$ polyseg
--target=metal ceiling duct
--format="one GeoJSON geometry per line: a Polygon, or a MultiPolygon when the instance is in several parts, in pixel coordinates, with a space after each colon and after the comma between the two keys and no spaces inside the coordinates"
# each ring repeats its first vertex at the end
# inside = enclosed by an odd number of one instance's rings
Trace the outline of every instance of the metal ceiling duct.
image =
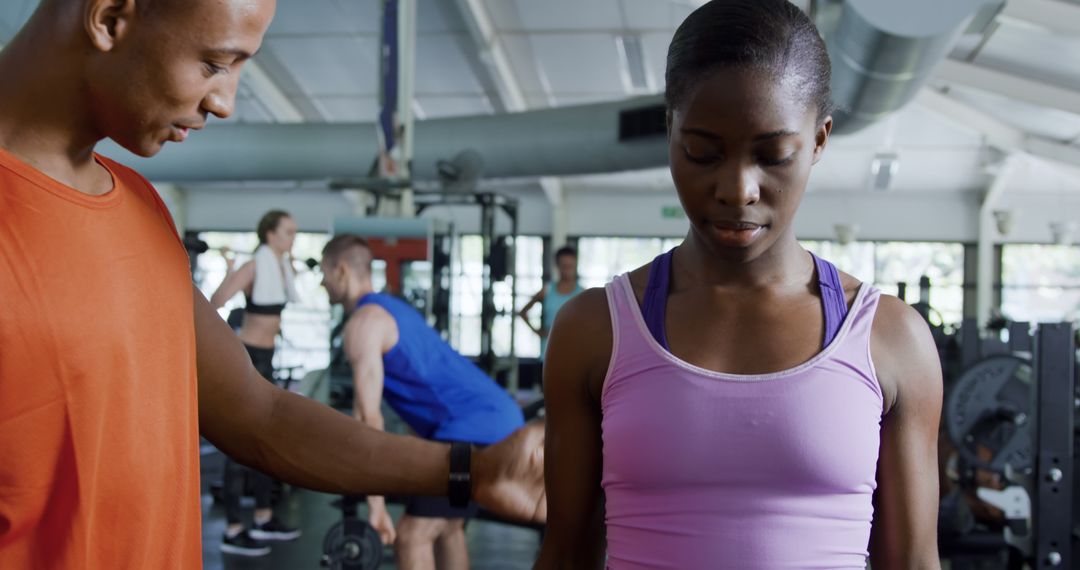
{"type": "Polygon", "coordinates": [[[832,63],[832,93],[838,109],[835,115],[835,132],[839,134],[855,132],[886,117],[907,104],[925,84],[935,66],[946,57],[959,35],[972,24],[984,25],[987,19],[1000,9],[1003,0],[845,0],[831,4],[839,11],[839,19],[834,29],[823,30],[832,63]]]}
{"type": "MultiPolygon", "coordinates": [[[[412,174],[419,180],[437,180],[437,162],[451,158],[465,149],[473,149],[483,157],[486,177],[499,178],[615,172],[662,166],[667,163],[667,148],[662,121],[632,140],[619,140],[620,120],[624,113],[662,105],[662,97],[652,96],[616,102],[557,108],[526,112],[417,121],[412,174]]],[[[302,123],[298,124],[240,124],[212,125],[183,144],[169,145],[154,159],[138,158],[109,140],[98,151],[136,169],[152,180],[166,182],[267,180],[362,179],[368,177],[377,152],[375,124],[302,123]]]]}
{"type": "MultiPolygon", "coordinates": [[[[667,145],[664,136],[662,97],[657,95],[609,103],[555,108],[518,113],[435,119],[415,122],[416,136],[412,174],[417,180],[437,180],[437,164],[468,148],[483,156],[486,177],[497,178],[573,175],[626,171],[663,166],[667,163],[667,145]]],[[[1003,0],[821,0],[816,10],[833,61],[833,96],[840,110],[836,116],[835,133],[851,133],[882,119],[911,100],[963,30],[972,22],[984,24],[1000,7],[1003,0]]],[[[99,151],[134,167],[153,180],[165,182],[285,180],[354,180],[368,178],[377,153],[375,124],[239,124],[215,125],[181,145],[171,145],[152,160],[138,158],[108,141],[99,151]]]]}

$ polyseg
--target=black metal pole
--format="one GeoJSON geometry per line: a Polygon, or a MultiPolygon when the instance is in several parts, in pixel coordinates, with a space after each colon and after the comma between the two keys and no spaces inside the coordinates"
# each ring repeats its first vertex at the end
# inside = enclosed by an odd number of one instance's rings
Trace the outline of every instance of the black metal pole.
{"type": "Polygon", "coordinates": [[[517,286],[517,251],[519,227],[518,210],[518,204],[516,200],[508,200],[503,209],[510,217],[512,244],[508,251],[507,271],[511,281],[511,291],[509,313],[510,325],[510,351],[508,357],[510,364],[507,375],[507,388],[514,395],[519,389],[519,374],[518,357],[516,353],[516,336],[517,286]]]}
{"type": "Polygon", "coordinates": [[[1072,546],[1073,521],[1072,500],[1074,477],[1073,465],[1075,354],[1072,325],[1068,323],[1040,324],[1037,333],[1035,346],[1037,423],[1036,430],[1037,460],[1035,478],[1034,521],[1035,551],[1034,568],[1071,568],[1073,563],[1072,546]]]}
{"type": "Polygon", "coordinates": [[[493,280],[491,271],[492,261],[492,247],[495,230],[495,206],[492,194],[478,194],[477,198],[481,205],[481,224],[482,252],[484,264],[482,280],[481,335],[480,360],[484,369],[494,377],[495,372],[494,367],[495,361],[492,343],[493,326],[495,314],[493,280]]]}

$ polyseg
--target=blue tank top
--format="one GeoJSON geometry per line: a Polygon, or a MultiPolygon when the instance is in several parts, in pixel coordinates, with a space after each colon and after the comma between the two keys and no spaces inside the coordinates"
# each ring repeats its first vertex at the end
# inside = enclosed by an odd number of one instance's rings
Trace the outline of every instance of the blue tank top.
{"type": "MultiPolygon", "coordinates": [[[[568,294],[562,294],[558,291],[557,282],[552,282],[548,285],[542,305],[542,325],[544,330],[550,332],[554,323],[556,316],[563,306],[572,298],[584,290],[579,284],[576,284],[574,289],[568,294]]],[[[546,355],[547,337],[541,337],[541,359],[546,355]]]]}
{"type": "Polygon", "coordinates": [[[369,293],[358,301],[357,308],[370,304],[381,306],[395,319],[399,332],[399,339],[396,345],[383,356],[384,374],[384,397],[392,409],[421,437],[441,441],[460,441],[483,445],[491,444],[503,439],[523,425],[523,415],[516,403],[499,385],[442,339],[427,323],[416,309],[396,297],[380,293],[369,293]]]}
{"type": "MultiPolygon", "coordinates": [[[[650,266],[648,280],[642,306],[642,314],[648,330],[661,347],[670,352],[665,330],[666,302],[670,285],[670,278],[673,249],[657,257],[650,266]]],[[[828,346],[837,335],[848,313],[848,308],[844,292],[837,269],[831,263],[812,254],[815,265],[824,316],[825,332],[823,347],[828,346]]]]}

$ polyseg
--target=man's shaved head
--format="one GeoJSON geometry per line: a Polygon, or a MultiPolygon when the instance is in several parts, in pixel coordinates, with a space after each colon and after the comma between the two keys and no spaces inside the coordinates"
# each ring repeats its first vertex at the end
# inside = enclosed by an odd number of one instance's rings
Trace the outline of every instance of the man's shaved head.
{"type": "Polygon", "coordinates": [[[370,276],[373,256],[369,243],[362,237],[349,234],[343,234],[334,237],[326,245],[323,250],[323,261],[324,271],[328,268],[335,268],[339,263],[345,265],[359,276],[370,276]]]}
{"type": "Polygon", "coordinates": [[[325,246],[322,253],[323,257],[321,263],[323,274],[322,284],[327,291],[330,301],[335,304],[353,303],[363,292],[371,290],[371,273],[373,253],[368,242],[363,237],[347,234],[334,236],[325,246]]]}

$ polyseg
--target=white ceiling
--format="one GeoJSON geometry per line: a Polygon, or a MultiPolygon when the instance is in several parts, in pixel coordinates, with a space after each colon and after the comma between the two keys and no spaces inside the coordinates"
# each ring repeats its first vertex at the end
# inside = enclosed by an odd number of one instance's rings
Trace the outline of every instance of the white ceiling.
{"type": "MultiPolygon", "coordinates": [[[[472,31],[467,0],[418,0],[415,108],[420,118],[496,113],[508,107],[492,81],[511,82],[522,94],[526,109],[620,99],[630,95],[615,38],[627,34],[640,39],[646,76],[654,90],[661,89],[667,43],[676,26],[701,0],[475,0],[492,25],[491,47],[506,57],[510,77],[492,77],[489,61],[472,31]]],[[[380,0],[278,0],[278,11],[256,63],[303,120],[340,122],[373,121],[377,113],[377,58],[380,0]]],[[[935,77],[929,85],[946,91],[949,98],[1025,136],[1036,135],[1056,144],[1072,145],[1080,157],[1080,114],[1060,110],[1080,102],[1080,36],[1062,30],[1080,30],[1080,4],[1070,4],[1071,25],[1047,27],[1046,21],[1014,11],[983,33],[961,37],[951,58],[984,69],[1006,73],[1020,80],[1063,89],[1069,100],[1059,105],[1036,104],[996,93],[993,85],[977,88],[946,77],[935,77]]],[[[893,185],[896,191],[968,191],[984,189],[989,181],[987,166],[998,154],[988,149],[987,126],[915,103],[891,118],[854,135],[836,137],[810,182],[814,191],[866,189],[871,159],[879,151],[897,152],[901,167],[893,185]]],[[[568,186],[618,187],[643,190],[671,187],[664,169],[618,175],[577,177],[567,181],[568,186]]],[[[261,86],[245,80],[232,121],[269,122],[281,117],[261,86]]],[[[38,0],[0,0],[0,41],[9,37],[28,16],[38,0]]],[[[1054,163],[1035,161],[1033,170],[1047,170],[1045,185],[1080,192],[1080,179],[1061,175],[1054,163]]]]}
{"type": "Polygon", "coordinates": [[[977,64],[1031,78],[1080,90],[1080,37],[1067,35],[1022,21],[1007,20],[995,31],[973,62],[977,64]]]}

